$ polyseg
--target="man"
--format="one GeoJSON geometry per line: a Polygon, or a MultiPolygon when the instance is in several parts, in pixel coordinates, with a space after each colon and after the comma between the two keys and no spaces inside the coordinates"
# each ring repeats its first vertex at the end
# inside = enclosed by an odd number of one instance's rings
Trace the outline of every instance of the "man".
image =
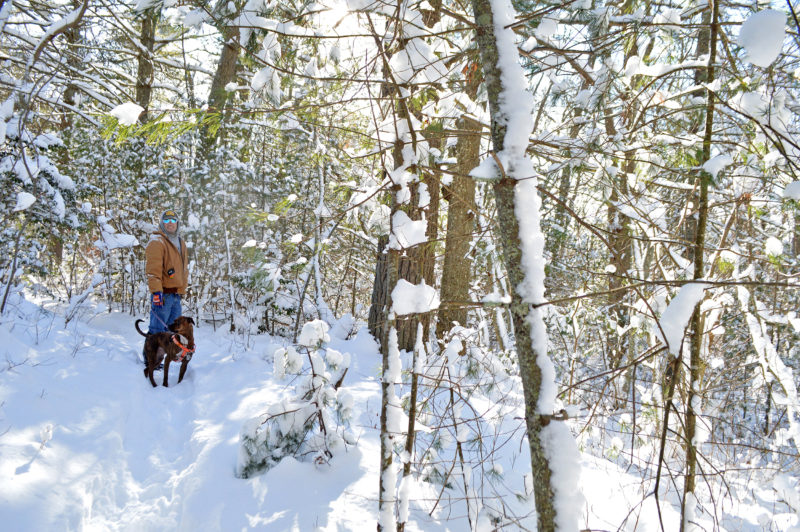
{"type": "Polygon", "coordinates": [[[175,211],[167,210],[161,215],[158,230],[152,234],[145,251],[146,261],[145,267],[151,299],[151,308],[148,334],[168,331],[168,326],[182,314],[181,299],[188,285],[188,253],[184,242],[179,235],[178,217],[175,211]]]}

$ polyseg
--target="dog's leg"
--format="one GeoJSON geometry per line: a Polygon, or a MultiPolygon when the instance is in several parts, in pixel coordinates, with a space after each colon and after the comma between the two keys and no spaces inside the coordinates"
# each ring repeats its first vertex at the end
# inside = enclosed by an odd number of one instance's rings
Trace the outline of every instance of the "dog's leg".
{"type": "Polygon", "coordinates": [[[154,365],[148,365],[148,366],[145,370],[145,375],[150,378],[149,379],[153,387],[156,387],[157,385],[154,379],[153,373],[154,371],[154,365]]]}
{"type": "Polygon", "coordinates": [[[179,375],[178,383],[180,383],[182,380],[184,376],[187,369],[189,360],[184,359],[181,364],[179,375]]]}
{"type": "Polygon", "coordinates": [[[163,387],[168,387],[168,382],[169,368],[173,355],[167,352],[165,357],[163,370],[164,371],[163,382],[163,387]]]}
{"type": "Polygon", "coordinates": [[[157,351],[154,352],[152,339],[148,339],[145,343],[143,353],[145,357],[146,365],[144,372],[145,377],[149,379],[153,387],[157,387],[153,375],[154,369],[157,363],[158,354],[157,351]]]}
{"type": "MultiPolygon", "coordinates": [[[[148,360],[148,368],[151,382],[154,388],[157,386],[153,376],[156,367],[161,364],[165,357],[166,353],[163,347],[159,345],[153,354],[152,359],[148,360]]],[[[166,367],[165,369],[165,377],[166,375],[166,367]]],[[[166,384],[166,378],[165,380],[165,386],[166,384]]],[[[167,361],[169,360],[167,357],[167,361]]]]}

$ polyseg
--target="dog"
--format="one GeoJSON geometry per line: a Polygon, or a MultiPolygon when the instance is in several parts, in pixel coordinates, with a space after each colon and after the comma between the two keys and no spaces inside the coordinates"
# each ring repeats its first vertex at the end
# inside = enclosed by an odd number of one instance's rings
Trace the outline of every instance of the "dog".
{"type": "Polygon", "coordinates": [[[140,319],[135,322],[135,329],[146,338],[144,346],[144,354],[147,366],[144,370],[144,374],[150,381],[153,387],[157,386],[153,376],[156,367],[164,361],[164,371],[163,386],[168,387],[169,364],[173,361],[181,363],[178,381],[179,384],[184,377],[188,364],[191,359],[195,349],[193,334],[194,320],[190,317],[179,316],[169,327],[171,332],[163,332],[147,334],[140,329],[139,323],[145,321],[140,319]]]}

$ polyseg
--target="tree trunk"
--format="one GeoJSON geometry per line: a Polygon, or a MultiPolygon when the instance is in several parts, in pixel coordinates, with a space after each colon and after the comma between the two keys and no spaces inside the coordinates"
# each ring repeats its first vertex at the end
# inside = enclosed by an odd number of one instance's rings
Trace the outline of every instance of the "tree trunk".
{"type": "Polygon", "coordinates": [[[143,47],[138,49],[137,59],[138,65],[136,85],[136,102],[144,109],[139,118],[140,122],[144,123],[148,121],[149,107],[151,99],[153,79],[154,79],[153,54],[155,43],[155,37],[157,24],[160,17],[160,10],[156,8],[146,10],[141,15],[141,21],[140,42],[143,47]]]}
{"type": "MultiPolygon", "coordinates": [[[[553,474],[544,444],[545,430],[549,424],[553,423],[554,417],[542,411],[539,403],[543,390],[543,368],[547,365],[546,332],[538,310],[532,309],[521,292],[526,277],[522,262],[522,244],[520,240],[520,224],[515,211],[515,200],[516,190],[520,185],[519,177],[531,177],[504,174],[494,182],[493,189],[496,203],[499,231],[512,299],[510,309],[516,336],[516,347],[524,395],[526,424],[531,463],[538,528],[540,532],[555,531],[557,519],[553,474]]],[[[504,89],[501,80],[498,45],[494,31],[495,23],[491,0],[473,0],[472,4],[477,28],[477,40],[482,60],[491,117],[491,132],[494,154],[503,153],[508,116],[503,115],[500,105],[500,97],[504,89]]],[[[559,496],[569,497],[568,483],[559,482],[559,496]]],[[[558,522],[568,522],[570,514],[558,517],[558,522]]],[[[577,508],[573,509],[561,508],[566,512],[578,512],[577,508]]],[[[560,432],[560,428],[552,427],[560,432]]]]}
{"type": "Polygon", "coordinates": [[[219,135],[219,128],[228,96],[225,86],[234,79],[238,64],[239,48],[237,41],[238,33],[238,28],[226,24],[222,31],[222,35],[224,40],[220,56],[210,90],[208,101],[208,113],[216,115],[210,123],[205,123],[201,129],[201,146],[200,153],[202,157],[210,158],[219,135]]]}
{"type": "Polygon", "coordinates": [[[368,318],[368,328],[373,337],[381,343],[385,334],[386,318],[388,310],[388,258],[386,247],[389,241],[389,235],[380,235],[378,239],[376,258],[376,264],[371,301],[368,318]]]}
{"type": "MultiPolygon", "coordinates": [[[[699,302],[695,307],[691,320],[691,349],[689,375],[689,387],[687,392],[686,437],[686,474],[683,497],[681,530],[691,529],[691,516],[687,511],[687,505],[692,502],[696,486],[697,452],[694,440],[696,432],[697,420],[696,406],[702,398],[702,383],[705,367],[702,355],[704,321],[699,302]]],[[[694,245],[694,263],[693,280],[703,279],[705,269],[704,258],[705,237],[708,214],[708,189],[712,176],[701,168],[699,177],[700,183],[696,201],[698,212],[694,245]]],[[[710,159],[713,130],[714,108],[714,96],[710,89],[707,93],[707,102],[702,157],[699,167],[710,159]]],[[[716,53],[719,18],[719,3],[714,1],[711,28],[709,34],[710,46],[708,47],[709,59],[706,82],[711,83],[715,79],[714,64],[716,53]]]]}
{"type": "MultiPolygon", "coordinates": [[[[471,262],[468,256],[475,225],[475,181],[468,173],[480,163],[481,124],[470,117],[464,116],[458,122],[461,131],[456,147],[456,156],[457,160],[451,185],[447,187],[445,193],[449,203],[448,207],[443,274],[441,284],[441,300],[443,308],[440,312],[437,327],[437,336],[442,337],[451,327],[454,321],[465,326],[467,321],[467,308],[463,305],[470,299],[469,290],[471,279],[471,262]]],[[[476,85],[480,83],[480,77],[475,74],[476,85]]],[[[469,95],[474,97],[477,86],[475,91],[469,95]]]]}

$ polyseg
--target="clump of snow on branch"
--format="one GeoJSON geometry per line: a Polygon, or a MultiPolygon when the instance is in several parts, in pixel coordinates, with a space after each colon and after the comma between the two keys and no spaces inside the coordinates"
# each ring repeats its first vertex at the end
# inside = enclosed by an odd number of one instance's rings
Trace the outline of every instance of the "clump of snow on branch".
{"type": "Polygon", "coordinates": [[[800,201],[800,181],[793,181],[787,185],[784,189],[783,193],[783,197],[788,199],[792,199],[796,201],[800,201]]]}
{"type": "Polygon", "coordinates": [[[683,286],[669,304],[662,314],[659,322],[671,354],[675,356],[679,355],[685,330],[697,303],[703,299],[705,289],[709,287],[708,283],[694,282],[683,286]]]}
{"type": "Polygon", "coordinates": [[[767,9],[751,15],[741,26],[737,41],[747,52],[747,59],[750,63],[762,67],[768,67],[779,56],[785,35],[786,14],[775,10],[767,9]]]}
{"type": "Polygon", "coordinates": [[[128,126],[136,124],[140,115],[145,110],[141,106],[133,102],[127,102],[114,107],[109,113],[110,115],[116,118],[121,125],[128,126]]]}
{"type": "Polygon", "coordinates": [[[17,194],[17,200],[13,212],[23,211],[28,209],[36,200],[35,196],[27,192],[22,191],[17,194]]]}
{"type": "Polygon", "coordinates": [[[426,285],[422,280],[417,286],[403,279],[399,279],[392,292],[392,311],[397,315],[405,315],[415,313],[424,313],[439,308],[440,302],[438,291],[433,287],[426,285]]]}
{"type": "Polygon", "coordinates": [[[710,174],[716,180],[719,172],[727,166],[733,164],[733,158],[728,154],[721,154],[713,157],[703,164],[703,169],[710,174]]]}
{"type": "Polygon", "coordinates": [[[97,220],[101,233],[101,238],[94,243],[97,248],[103,250],[108,251],[121,248],[131,248],[140,244],[138,240],[134,235],[118,233],[116,229],[109,224],[109,219],[101,215],[97,220]]]}
{"type": "Polygon", "coordinates": [[[330,341],[330,336],[327,334],[330,328],[328,324],[321,320],[315,320],[305,323],[298,338],[298,344],[307,347],[315,347],[323,343],[326,343],[330,341]]]}
{"type": "Polygon", "coordinates": [[[427,223],[425,220],[413,220],[403,211],[398,210],[392,217],[392,230],[388,247],[391,249],[403,249],[411,247],[427,241],[426,231],[427,223]]]}
{"type": "Polygon", "coordinates": [[[783,254],[783,244],[778,238],[770,236],[772,237],[768,237],[765,243],[765,251],[768,256],[779,256],[783,254]]]}

